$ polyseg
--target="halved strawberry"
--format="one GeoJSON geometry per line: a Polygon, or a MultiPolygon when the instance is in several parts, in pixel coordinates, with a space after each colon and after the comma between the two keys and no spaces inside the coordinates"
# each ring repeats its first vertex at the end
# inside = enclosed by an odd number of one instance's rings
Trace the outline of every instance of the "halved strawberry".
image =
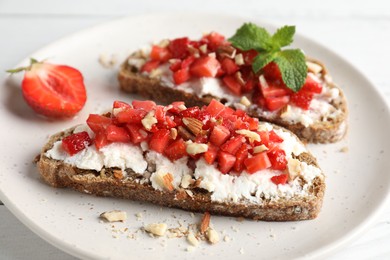
{"type": "Polygon", "coordinates": [[[83,80],[83,76],[77,69],[64,65],[58,65],[36,61],[35,59],[31,59],[31,63],[30,66],[7,71],[7,72],[14,73],[22,71],[26,71],[22,83],[22,90],[23,96],[28,105],[37,113],[48,117],[57,118],[71,117],[73,116],[82,109],[86,101],[86,91],[83,80]]]}
{"type": "Polygon", "coordinates": [[[63,137],[62,144],[62,148],[71,156],[79,152],[84,149],[92,143],[92,141],[89,136],[87,132],[83,132],[75,133],[64,138],[63,137]]]}

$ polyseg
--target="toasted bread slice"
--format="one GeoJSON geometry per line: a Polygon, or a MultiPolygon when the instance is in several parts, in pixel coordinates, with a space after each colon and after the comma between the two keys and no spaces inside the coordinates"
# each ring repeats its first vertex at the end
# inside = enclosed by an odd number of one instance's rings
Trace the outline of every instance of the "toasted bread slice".
{"type": "MultiPolygon", "coordinates": [[[[239,108],[244,109],[250,116],[258,118],[263,121],[267,121],[284,127],[296,134],[302,141],[313,143],[332,143],[341,140],[345,135],[347,131],[347,118],[348,114],[347,107],[347,102],[342,90],[333,82],[325,66],[321,62],[307,57],[307,61],[315,67],[316,73],[319,78],[329,89],[329,93],[334,92],[338,93],[337,98],[330,100],[328,104],[335,113],[331,116],[325,115],[321,115],[310,123],[302,123],[302,120],[291,119],[289,105],[273,113],[266,111],[254,104],[247,107],[240,105],[239,108]]],[[[148,99],[156,100],[161,103],[169,103],[180,100],[191,106],[198,106],[207,105],[212,99],[216,99],[227,105],[226,97],[217,96],[206,93],[200,95],[172,86],[173,82],[167,82],[166,78],[163,80],[157,68],[156,72],[146,73],[141,73],[140,68],[141,64],[148,59],[148,55],[143,51],[137,51],[128,57],[125,62],[121,65],[118,77],[121,89],[127,92],[139,94],[148,99]]],[[[297,111],[293,113],[301,113],[301,109],[297,111]]],[[[301,115],[294,116],[295,119],[301,115]]],[[[232,103],[228,105],[234,106],[232,103]]]]}
{"type": "MultiPolygon", "coordinates": [[[[255,189],[248,192],[253,200],[242,197],[232,199],[220,200],[213,198],[213,193],[219,192],[217,187],[212,193],[205,188],[211,184],[201,185],[207,180],[194,173],[184,186],[182,178],[179,186],[174,189],[156,189],[151,180],[156,167],[155,162],[149,160],[147,170],[143,173],[136,173],[131,169],[127,168],[123,170],[116,167],[109,168],[104,166],[101,170],[81,169],[72,164],[61,159],[54,159],[53,153],[47,152],[53,150],[58,142],[78,129],[74,127],[52,136],[44,146],[37,160],[38,169],[43,180],[50,185],[57,188],[71,188],[83,193],[141,201],[150,202],[159,205],[178,208],[194,212],[209,212],[213,214],[250,218],[255,220],[276,221],[292,221],[314,219],[318,214],[322,205],[325,188],[324,175],[318,167],[316,160],[310,153],[304,150],[294,157],[295,162],[299,162],[306,167],[312,167],[316,169],[317,175],[310,180],[300,174],[299,167],[295,169],[295,177],[290,174],[291,180],[286,185],[295,185],[296,194],[283,194],[283,189],[279,189],[278,185],[271,184],[276,193],[270,195],[255,189]]],[[[284,132],[290,132],[277,126],[272,127],[284,132]]],[[[292,138],[301,144],[295,135],[291,134],[292,138]]],[[[239,177],[231,177],[237,182],[239,177]]],[[[146,158],[147,151],[142,155],[146,158]]]]}

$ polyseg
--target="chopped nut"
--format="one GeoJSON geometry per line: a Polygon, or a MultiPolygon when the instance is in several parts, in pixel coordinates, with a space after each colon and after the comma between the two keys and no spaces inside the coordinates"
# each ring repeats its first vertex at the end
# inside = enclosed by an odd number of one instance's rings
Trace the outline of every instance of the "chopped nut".
{"type": "Polygon", "coordinates": [[[111,211],[103,212],[103,213],[99,215],[101,216],[99,217],[103,218],[109,222],[116,222],[120,221],[122,222],[126,220],[127,218],[127,213],[123,211],[117,210],[115,210],[111,211]]]}
{"type": "Polygon", "coordinates": [[[211,244],[215,244],[219,242],[219,236],[217,232],[213,229],[212,228],[208,228],[206,232],[206,237],[211,244]]]}
{"type": "Polygon", "coordinates": [[[176,128],[171,128],[170,131],[170,135],[171,139],[176,140],[178,133],[176,128]]]}
{"type": "Polygon", "coordinates": [[[139,69],[146,63],[146,60],[144,58],[130,57],[127,62],[128,62],[128,65],[135,67],[139,69]]]}
{"type": "Polygon", "coordinates": [[[193,188],[199,187],[201,182],[203,181],[203,177],[199,177],[193,184],[193,188]]]}
{"type": "Polygon", "coordinates": [[[116,116],[121,112],[126,109],[123,108],[121,107],[118,108],[114,108],[112,109],[112,113],[115,117],[116,116]]]}
{"type": "Polygon", "coordinates": [[[269,86],[264,76],[265,75],[260,75],[259,78],[260,85],[264,88],[268,88],[269,86]]]}
{"type": "Polygon", "coordinates": [[[216,58],[216,53],[214,52],[212,52],[208,54],[209,57],[216,58]]]}
{"type": "Polygon", "coordinates": [[[192,133],[182,126],[179,126],[177,130],[178,130],[178,134],[185,140],[190,140],[195,141],[196,138],[195,137],[192,133]]]}
{"type": "Polygon", "coordinates": [[[244,86],[246,83],[242,77],[242,75],[240,71],[237,71],[234,75],[235,78],[238,83],[242,86],[244,86]]]}
{"type": "Polygon", "coordinates": [[[202,133],[203,132],[202,127],[203,129],[203,122],[195,118],[185,117],[182,120],[182,121],[187,128],[196,136],[202,133]]]}
{"type": "Polygon", "coordinates": [[[346,145],[344,148],[343,146],[340,150],[340,152],[345,153],[346,153],[350,150],[349,149],[346,145]]]}
{"type": "Polygon", "coordinates": [[[188,236],[187,237],[187,241],[193,246],[197,247],[199,244],[199,240],[197,239],[193,233],[194,232],[189,232],[188,236]]]}
{"type": "Polygon", "coordinates": [[[178,200],[182,200],[186,199],[188,195],[184,189],[180,189],[176,194],[176,197],[174,197],[178,200]]]}
{"type": "Polygon", "coordinates": [[[153,110],[149,112],[148,113],[141,121],[142,124],[146,130],[150,131],[153,125],[157,123],[159,121],[155,118],[154,113],[154,112],[153,110]]]}
{"type": "Polygon", "coordinates": [[[294,180],[300,173],[302,171],[301,166],[301,164],[299,160],[291,158],[291,159],[288,160],[288,166],[289,178],[290,180],[294,180]]]}
{"type": "Polygon", "coordinates": [[[115,66],[118,61],[116,56],[115,55],[111,55],[111,57],[109,57],[106,55],[105,54],[101,54],[98,60],[101,65],[105,68],[111,68],[115,66]]]}
{"type": "Polygon", "coordinates": [[[235,58],[236,54],[236,50],[237,51],[234,47],[229,45],[230,46],[222,46],[218,47],[217,51],[219,56],[222,57],[226,57],[231,59],[235,58]]]}
{"type": "Polygon", "coordinates": [[[190,190],[185,190],[185,191],[188,195],[188,197],[189,195],[192,199],[193,197],[194,196],[192,191],[190,190]]]}
{"type": "Polygon", "coordinates": [[[322,70],[323,69],[322,66],[319,65],[315,63],[308,61],[306,61],[306,64],[308,68],[308,71],[313,73],[316,74],[320,73],[322,70]]]}
{"type": "Polygon", "coordinates": [[[141,212],[137,213],[135,214],[137,215],[135,215],[137,219],[138,220],[142,219],[143,216],[141,212]]]}
{"type": "Polygon", "coordinates": [[[178,107],[180,111],[186,110],[187,108],[184,104],[180,104],[178,107]]]}
{"type": "Polygon", "coordinates": [[[162,70],[157,68],[158,69],[154,69],[149,73],[149,77],[152,78],[156,78],[160,77],[163,73],[163,72],[162,70]]]}
{"type": "Polygon", "coordinates": [[[245,64],[244,59],[242,54],[240,53],[239,55],[238,53],[235,57],[235,63],[240,66],[245,64]]]}
{"type": "Polygon", "coordinates": [[[158,44],[159,47],[163,48],[167,47],[170,43],[171,42],[167,39],[162,39],[164,40],[161,40],[158,44]]]}
{"type": "Polygon", "coordinates": [[[241,104],[247,107],[248,107],[252,104],[251,103],[247,97],[245,96],[243,96],[240,101],[241,104]]]}
{"type": "Polygon", "coordinates": [[[199,55],[199,50],[191,45],[188,46],[188,51],[192,54],[196,55],[194,56],[199,55]]]}
{"type": "Polygon", "coordinates": [[[160,171],[157,172],[153,173],[152,178],[154,178],[156,182],[156,184],[162,188],[167,190],[169,191],[173,191],[174,189],[173,182],[172,184],[173,178],[172,174],[160,171]]]}
{"type": "Polygon", "coordinates": [[[253,152],[254,154],[263,152],[268,150],[268,148],[263,144],[259,146],[255,146],[253,149],[253,152]]]}
{"type": "Polygon", "coordinates": [[[195,247],[193,246],[188,246],[186,249],[186,251],[191,252],[195,250],[195,247]]]}
{"type": "Polygon", "coordinates": [[[260,135],[258,133],[245,129],[239,129],[241,130],[236,130],[236,133],[240,134],[248,138],[250,143],[254,143],[252,142],[256,141],[258,142],[261,141],[260,135]]]}
{"type": "Polygon", "coordinates": [[[147,224],[149,225],[145,226],[145,230],[150,233],[154,235],[161,236],[163,236],[165,233],[167,229],[167,224],[163,223],[153,223],[151,224],[147,224]]]}
{"type": "Polygon", "coordinates": [[[244,254],[244,249],[242,248],[240,248],[239,252],[241,253],[239,254],[244,254]]]}
{"type": "Polygon", "coordinates": [[[196,143],[190,142],[186,142],[186,152],[191,155],[194,155],[206,152],[208,149],[208,145],[206,144],[196,143]]]}
{"type": "Polygon", "coordinates": [[[123,179],[124,176],[122,170],[119,170],[115,169],[114,171],[113,169],[113,174],[115,178],[119,180],[123,179]]]}
{"type": "Polygon", "coordinates": [[[285,106],[281,109],[280,115],[282,119],[283,118],[288,117],[291,113],[291,106],[289,105],[287,105],[285,106]]]}
{"type": "Polygon", "coordinates": [[[183,176],[181,182],[181,187],[186,189],[186,188],[190,187],[188,186],[190,185],[195,181],[192,178],[192,176],[188,174],[187,174],[183,176]]]}
{"type": "Polygon", "coordinates": [[[227,235],[224,236],[224,241],[226,242],[230,242],[231,240],[231,238],[227,235]]]}
{"type": "Polygon", "coordinates": [[[209,212],[205,212],[202,218],[201,224],[200,227],[200,233],[203,234],[208,230],[210,222],[210,214],[209,212]]]}
{"type": "Polygon", "coordinates": [[[203,54],[206,54],[207,52],[207,44],[204,44],[200,46],[199,49],[203,54]]]}
{"type": "Polygon", "coordinates": [[[165,188],[169,191],[173,191],[174,189],[174,188],[172,184],[173,178],[172,174],[168,173],[164,175],[163,178],[165,188]]]}

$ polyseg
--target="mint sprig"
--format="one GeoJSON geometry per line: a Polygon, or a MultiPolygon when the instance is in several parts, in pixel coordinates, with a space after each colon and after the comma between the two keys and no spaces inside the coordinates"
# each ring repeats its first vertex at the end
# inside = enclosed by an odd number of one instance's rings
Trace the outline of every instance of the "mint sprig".
{"type": "Polygon", "coordinates": [[[252,65],[253,70],[256,74],[259,71],[271,62],[275,62],[281,71],[282,79],[286,86],[296,92],[299,91],[305,82],[307,74],[307,66],[305,60],[305,56],[301,49],[281,49],[292,43],[295,32],[295,26],[284,26],[279,28],[272,36],[267,30],[252,23],[244,23],[229,40],[233,46],[244,51],[255,50],[260,53],[255,58],[252,65]]]}

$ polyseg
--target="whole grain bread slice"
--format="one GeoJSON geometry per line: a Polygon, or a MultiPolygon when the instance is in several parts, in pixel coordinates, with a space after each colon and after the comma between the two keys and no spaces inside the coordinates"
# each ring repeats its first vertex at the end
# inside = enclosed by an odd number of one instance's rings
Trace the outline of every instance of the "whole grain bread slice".
{"type": "MultiPolygon", "coordinates": [[[[301,123],[292,123],[284,119],[280,116],[283,112],[283,108],[277,115],[272,117],[266,116],[260,112],[257,106],[250,106],[246,112],[251,116],[259,118],[262,121],[267,121],[285,127],[297,135],[301,140],[311,143],[332,143],[341,140],[345,135],[347,131],[347,119],[348,115],[347,106],[347,102],[342,90],[334,83],[329,75],[328,71],[324,64],[312,58],[307,58],[307,60],[316,64],[322,67],[322,80],[327,83],[329,87],[338,89],[340,97],[337,101],[332,101],[331,105],[341,112],[336,117],[316,122],[308,126],[306,126],[301,123]]],[[[127,92],[132,93],[139,94],[145,98],[155,100],[161,103],[169,104],[175,101],[183,101],[189,106],[199,106],[208,105],[212,99],[216,99],[225,104],[225,101],[219,97],[210,95],[205,95],[201,97],[166,85],[159,77],[152,74],[147,75],[139,72],[140,68],[128,61],[135,57],[142,60],[145,56],[139,52],[135,52],[126,59],[121,66],[118,74],[118,78],[121,89],[127,92]]]]}
{"type": "MultiPolygon", "coordinates": [[[[50,158],[45,153],[52,148],[55,142],[69,135],[73,132],[74,128],[72,128],[52,136],[44,146],[36,160],[39,172],[43,180],[48,184],[57,188],[71,188],[80,192],[99,196],[120,198],[153,203],[158,205],[177,208],[195,212],[208,212],[219,215],[232,216],[250,218],[255,220],[276,221],[292,221],[313,219],[319,214],[322,205],[325,188],[324,176],[322,175],[315,178],[312,183],[308,193],[304,196],[295,196],[288,199],[282,198],[277,200],[267,199],[263,199],[261,203],[255,203],[247,201],[243,199],[238,202],[219,202],[211,200],[211,193],[206,190],[199,188],[196,181],[192,185],[185,189],[180,188],[172,191],[161,191],[153,188],[149,179],[152,173],[146,171],[144,175],[136,174],[129,169],[126,170],[127,176],[122,178],[115,173],[122,170],[111,168],[104,168],[100,171],[79,169],[63,161],[50,158]]],[[[303,152],[296,159],[318,167],[316,160],[309,152],[303,152]]],[[[302,185],[306,182],[301,179],[302,185]]]]}

